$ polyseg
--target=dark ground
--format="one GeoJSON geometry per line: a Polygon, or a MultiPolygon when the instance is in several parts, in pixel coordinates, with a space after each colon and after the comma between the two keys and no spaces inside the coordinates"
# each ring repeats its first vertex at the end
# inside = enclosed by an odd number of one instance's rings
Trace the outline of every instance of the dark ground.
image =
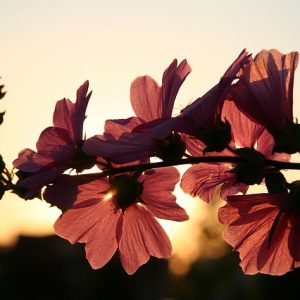
{"type": "Polygon", "coordinates": [[[238,265],[238,258],[234,253],[230,253],[221,259],[204,261],[195,263],[188,274],[184,277],[175,277],[169,274],[168,270],[167,261],[154,259],[142,267],[132,276],[126,275],[121,266],[117,256],[101,270],[92,270],[86,260],[83,245],[71,245],[66,241],[55,236],[40,238],[21,237],[15,249],[0,249],[0,300],[61,300],[84,300],[105,299],[152,300],[156,299],[173,300],[237,300],[300,299],[300,268],[280,277],[262,275],[248,276],[244,275],[238,265]],[[288,296],[294,294],[293,299],[288,296]]]}

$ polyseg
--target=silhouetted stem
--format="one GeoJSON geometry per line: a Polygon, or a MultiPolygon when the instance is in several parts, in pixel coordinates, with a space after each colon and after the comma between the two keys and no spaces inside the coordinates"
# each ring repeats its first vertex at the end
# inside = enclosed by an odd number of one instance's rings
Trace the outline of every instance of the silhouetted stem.
{"type": "MultiPolygon", "coordinates": [[[[126,172],[143,171],[155,168],[159,168],[171,166],[175,166],[187,164],[210,163],[253,163],[252,161],[236,156],[203,156],[199,157],[190,157],[169,161],[165,161],[133,165],[115,168],[108,170],[104,170],[103,172],[90,174],[91,176],[95,175],[97,177],[101,177],[118,174],[126,172]]],[[[295,169],[300,170],[300,163],[286,162],[277,161],[273,160],[265,160],[266,165],[275,167],[279,169],[295,169]]]]}
{"type": "Polygon", "coordinates": [[[284,162],[273,160],[265,160],[266,164],[272,166],[273,166],[279,169],[287,169],[300,170],[300,163],[290,162],[284,162]]]}

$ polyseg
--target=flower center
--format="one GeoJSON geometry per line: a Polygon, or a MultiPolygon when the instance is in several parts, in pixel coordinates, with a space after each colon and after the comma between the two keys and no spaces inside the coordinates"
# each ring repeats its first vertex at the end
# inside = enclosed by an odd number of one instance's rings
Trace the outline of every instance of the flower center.
{"type": "Polygon", "coordinates": [[[169,161],[179,159],[184,155],[186,148],[184,143],[180,137],[177,133],[173,132],[168,137],[161,141],[158,141],[158,149],[156,153],[156,156],[160,158],[164,161],[169,161]]]}
{"type": "Polygon", "coordinates": [[[79,173],[86,169],[89,169],[93,167],[96,162],[97,158],[95,156],[91,156],[82,151],[82,147],[84,143],[84,140],[82,140],[77,143],[76,151],[75,152],[75,156],[72,161],[70,165],[70,168],[74,169],[79,173]]]}
{"type": "Polygon", "coordinates": [[[132,176],[125,174],[121,174],[123,175],[116,176],[112,178],[111,179],[111,187],[107,193],[112,194],[117,203],[116,203],[119,209],[120,207],[124,213],[126,208],[135,203],[141,202],[143,200],[139,197],[142,193],[143,189],[143,185],[142,183],[137,181],[137,179],[133,176],[132,176]]]}
{"type": "Polygon", "coordinates": [[[218,117],[217,117],[215,125],[213,128],[200,128],[199,131],[196,136],[198,138],[207,146],[204,150],[204,152],[209,152],[214,151],[219,152],[223,151],[230,142],[232,138],[231,131],[231,126],[229,122],[228,121],[224,122],[218,117]]]}
{"type": "Polygon", "coordinates": [[[273,151],[276,152],[282,153],[283,152],[290,154],[297,153],[295,152],[300,152],[300,124],[294,123],[288,120],[286,120],[282,128],[280,129],[276,129],[270,130],[270,131],[273,136],[275,143],[275,145],[273,151]]]}
{"type": "Polygon", "coordinates": [[[236,150],[236,154],[240,155],[238,156],[247,160],[247,162],[242,162],[238,164],[230,171],[236,175],[236,182],[240,182],[249,185],[257,184],[261,183],[265,175],[266,170],[265,161],[265,157],[259,152],[252,148],[241,148],[236,150]]]}

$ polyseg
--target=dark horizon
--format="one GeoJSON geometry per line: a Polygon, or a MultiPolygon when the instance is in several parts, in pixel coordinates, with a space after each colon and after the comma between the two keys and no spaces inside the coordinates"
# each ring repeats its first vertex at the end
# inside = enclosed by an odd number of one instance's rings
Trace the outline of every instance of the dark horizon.
{"type": "Polygon", "coordinates": [[[176,277],[168,272],[168,261],[153,258],[139,269],[134,275],[128,276],[122,268],[117,255],[102,269],[94,270],[90,267],[84,253],[84,245],[80,244],[72,245],[68,242],[56,236],[47,236],[45,237],[20,237],[16,247],[11,249],[5,248],[0,248],[0,300],[9,300],[37,299],[46,300],[51,299],[60,300],[107,299],[150,300],[158,299],[179,300],[214,299],[226,300],[255,299],[259,300],[278,299],[299,292],[300,269],[296,269],[282,276],[255,275],[251,276],[244,275],[238,264],[238,259],[236,253],[230,252],[222,258],[200,261],[193,264],[189,272],[183,277],[176,277]]]}

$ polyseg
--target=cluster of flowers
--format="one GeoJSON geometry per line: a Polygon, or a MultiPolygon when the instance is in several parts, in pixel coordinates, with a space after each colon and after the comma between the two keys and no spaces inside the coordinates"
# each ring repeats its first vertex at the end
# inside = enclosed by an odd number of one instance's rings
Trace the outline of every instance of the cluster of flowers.
{"type": "Polygon", "coordinates": [[[85,139],[83,129],[86,109],[91,95],[87,81],[78,89],[76,103],[64,98],[57,102],[53,118],[53,125],[42,132],[36,144],[37,150],[23,149],[13,164],[18,170],[18,192],[25,199],[31,199],[42,193],[43,199],[62,210],[62,214],[55,224],[55,232],[72,243],[79,242],[85,244],[87,258],[93,268],[100,268],[108,262],[117,250],[123,267],[128,274],[132,274],[152,256],[160,258],[170,257],[172,244],[156,218],[183,222],[189,218],[184,209],[177,204],[173,193],[175,185],[180,181],[180,186],[184,192],[208,202],[212,200],[216,188],[220,186],[220,194],[227,204],[219,210],[219,220],[225,227],[224,237],[240,254],[241,266],[246,274],[264,273],[281,275],[300,265],[300,181],[288,183],[280,169],[299,168],[299,164],[289,163],[290,155],[300,151],[300,125],[294,123],[293,108],[293,88],[294,74],[298,60],[298,52],[283,54],[276,50],[262,51],[254,58],[244,49],[214,87],[183,109],[179,115],[172,116],[173,105],[179,89],[191,70],[186,60],[178,64],[176,58],[163,73],[161,87],[149,76],[138,77],[131,83],[130,96],[131,104],[136,115],[126,119],[106,120],[103,134],[85,139]],[[268,193],[245,195],[249,186],[262,183],[266,185],[268,193]],[[192,164],[181,177],[175,166],[180,164],[192,164]],[[77,174],[96,165],[100,172],[77,174]],[[76,170],[76,175],[65,174],[67,170],[76,170]],[[149,160],[157,156],[161,161],[155,162],[149,160]]]}

